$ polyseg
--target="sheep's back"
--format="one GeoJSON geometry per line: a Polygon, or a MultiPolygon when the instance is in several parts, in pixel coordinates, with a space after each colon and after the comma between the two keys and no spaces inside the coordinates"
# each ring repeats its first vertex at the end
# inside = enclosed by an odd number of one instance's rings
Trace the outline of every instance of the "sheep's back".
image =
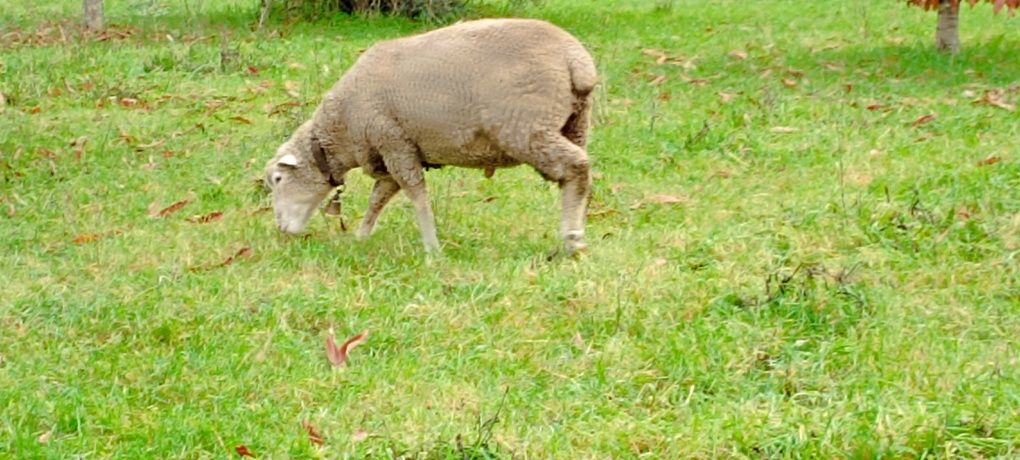
{"type": "Polygon", "coordinates": [[[357,72],[366,74],[360,80],[373,86],[372,91],[357,91],[363,94],[374,93],[374,104],[392,116],[429,159],[438,163],[491,163],[505,147],[526,148],[527,136],[536,129],[559,129],[570,114],[574,103],[569,65],[570,53],[582,47],[572,36],[548,23],[534,20],[481,20],[463,23],[416,36],[382,43],[366,52],[356,66],[357,72]]]}

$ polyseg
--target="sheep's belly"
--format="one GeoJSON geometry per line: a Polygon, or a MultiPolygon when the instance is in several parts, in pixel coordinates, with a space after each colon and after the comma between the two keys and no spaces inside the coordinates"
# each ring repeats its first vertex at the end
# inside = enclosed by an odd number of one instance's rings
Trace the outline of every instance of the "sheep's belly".
{"type": "Polygon", "coordinates": [[[418,140],[418,146],[423,157],[423,161],[428,164],[483,168],[495,167],[499,168],[519,165],[520,161],[513,158],[507,154],[484,135],[474,135],[459,139],[443,139],[437,136],[424,136],[418,140]]]}

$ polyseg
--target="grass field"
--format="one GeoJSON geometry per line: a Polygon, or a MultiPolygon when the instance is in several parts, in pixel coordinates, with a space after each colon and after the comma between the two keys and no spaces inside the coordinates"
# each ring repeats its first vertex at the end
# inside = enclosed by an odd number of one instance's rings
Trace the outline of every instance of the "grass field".
{"type": "MultiPolygon", "coordinates": [[[[892,1],[548,1],[511,10],[512,14],[550,19],[589,44],[603,75],[590,148],[597,174],[588,231],[591,248],[581,259],[546,258],[558,244],[558,191],[528,168],[502,170],[489,180],[476,170],[441,169],[428,175],[445,258],[427,265],[408,200],[399,197],[369,241],[359,242],[333,218],[315,216],[304,238],[277,233],[265,194],[255,183],[265,162],[363,48],[376,41],[438,26],[399,19],[337,17],[309,23],[278,18],[253,32],[254,2],[107,1],[112,33],[87,38],[76,25],[80,1],[8,0],[0,11],[0,420],[0,458],[229,458],[240,445],[262,458],[377,458],[401,455],[436,458],[987,458],[1020,456],[1020,111],[1020,19],[993,15],[988,5],[962,11],[962,53],[952,58],[933,52],[934,16],[892,1]],[[346,368],[331,368],[322,345],[331,326],[341,339],[364,329],[371,333],[346,368]],[[314,426],[324,443],[313,443],[304,425],[314,426]],[[183,199],[184,208],[150,216],[183,199]]],[[[363,214],[371,182],[355,171],[345,194],[344,221],[352,227],[363,214]]],[[[475,15],[505,14],[498,4],[475,15]]]]}

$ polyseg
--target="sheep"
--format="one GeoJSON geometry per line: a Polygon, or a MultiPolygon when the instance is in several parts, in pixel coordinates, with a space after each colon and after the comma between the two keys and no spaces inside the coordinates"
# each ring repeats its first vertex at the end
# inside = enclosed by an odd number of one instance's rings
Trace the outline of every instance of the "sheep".
{"type": "Polygon", "coordinates": [[[585,249],[584,230],[592,181],[590,162],[586,149],[593,92],[598,78],[593,58],[577,39],[548,21],[523,19],[485,19],[463,22],[418,35],[381,42],[367,49],[326,94],[310,119],[301,124],[267,164],[264,179],[271,191],[277,226],[285,233],[301,233],[317,205],[342,183],[347,172],[357,167],[375,180],[367,210],[355,234],[360,240],[370,235],[384,206],[401,189],[412,203],[426,252],[440,251],[423,169],[447,165],[483,169],[489,178],[495,169],[527,164],[547,180],[558,183],[561,193],[561,234],[567,254],[585,249]]]}

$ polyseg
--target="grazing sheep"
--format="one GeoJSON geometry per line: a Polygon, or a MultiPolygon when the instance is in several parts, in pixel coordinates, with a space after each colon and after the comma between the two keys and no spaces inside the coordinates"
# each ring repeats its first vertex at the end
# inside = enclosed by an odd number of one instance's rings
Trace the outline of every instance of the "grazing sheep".
{"type": "Polygon", "coordinates": [[[598,78],[592,58],[580,42],[566,32],[545,21],[518,19],[488,19],[460,23],[416,36],[382,42],[368,49],[327,93],[311,119],[302,124],[267,163],[265,179],[273,194],[273,205],[279,229],[292,234],[302,231],[317,205],[340,184],[348,171],[357,167],[376,180],[366,214],[355,235],[361,238],[371,235],[380,212],[397,191],[403,189],[413,203],[426,251],[439,250],[433,214],[429,206],[423,169],[447,165],[484,169],[487,177],[497,168],[527,164],[561,187],[562,212],[561,231],[569,254],[584,248],[583,235],[591,184],[590,161],[585,149],[591,108],[591,94],[598,78]]]}

